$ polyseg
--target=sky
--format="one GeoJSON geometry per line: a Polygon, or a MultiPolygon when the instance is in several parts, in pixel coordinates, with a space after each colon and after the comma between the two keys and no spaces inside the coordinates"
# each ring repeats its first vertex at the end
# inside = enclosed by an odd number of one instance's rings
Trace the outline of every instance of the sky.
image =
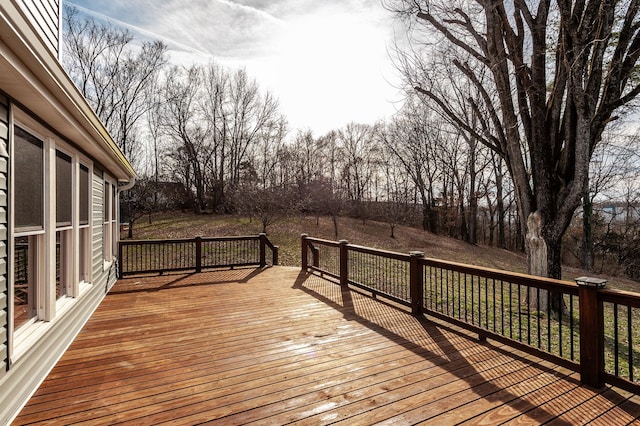
{"type": "Polygon", "coordinates": [[[186,65],[208,62],[212,59],[232,68],[245,67],[263,90],[268,90],[279,99],[281,110],[287,118],[291,129],[310,130],[317,137],[352,122],[372,124],[378,120],[391,117],[399,107],[402,98],[399,89],[399,74],[393,66],[390,53],[394,38],[394,24],[392,14],[384,9],[381,0],[112,0],[73,0],[64,2],[98,18],[107,19],[125,26],[142,37],[156,38],[168,44],[171,62],[186,65]]]}

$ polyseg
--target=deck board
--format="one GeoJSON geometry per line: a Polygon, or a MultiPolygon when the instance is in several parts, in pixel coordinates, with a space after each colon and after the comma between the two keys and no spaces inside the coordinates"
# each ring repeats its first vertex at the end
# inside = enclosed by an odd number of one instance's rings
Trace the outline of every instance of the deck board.
{"type": "Polygon", "coordinates": [[[611,387],[595,390],[579,385],[577,374],[494,342],[479,342],[461,330],[415,318],[403,311],[353,291],[344,290],[331,281],[290,268],[274,267],[261,270],[245,269],[124,279],[115,285],[79,335],[13,424],[134,424],[138,425],[181,424],[330,424],[455,424],[538,423],[573,424],[591,421],[601,424],[628,424],[640,416],[639,397],[611,387]]]}

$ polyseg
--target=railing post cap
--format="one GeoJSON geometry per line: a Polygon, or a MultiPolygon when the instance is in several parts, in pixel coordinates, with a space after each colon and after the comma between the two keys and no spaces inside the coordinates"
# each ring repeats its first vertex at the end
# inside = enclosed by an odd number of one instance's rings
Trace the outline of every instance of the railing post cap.
{"type": "Polygon", "coordinates": [[[600,289],[598,288],[604,288],[608,280],[592,277],[583,277],[575,278],[575,281],[578,286],[585,287],[600,289]]]}
{"type": "Polygon", "coordinates": [[[267,234],[263,232],[259,233],[259,236],[266,236],[267,234]]]}
{"type": "Polygon", "coordinates": [[[410,256],[415,257],[424,257],[425,255],[425,253],[421,251],[410,251],[409,254],[410,256]]]}
{"type": "Polygon", "coordinates": [[[308,238],[309,235],[306,233],[302,233],[301,236],[301,238],[308,238]]]}
{"type": "Polygon", "coordinates": [[[344,245],[349,244],[349,241],[345,239],[341,239],[343,240],[339,240],[339,244],[344,245]]]}

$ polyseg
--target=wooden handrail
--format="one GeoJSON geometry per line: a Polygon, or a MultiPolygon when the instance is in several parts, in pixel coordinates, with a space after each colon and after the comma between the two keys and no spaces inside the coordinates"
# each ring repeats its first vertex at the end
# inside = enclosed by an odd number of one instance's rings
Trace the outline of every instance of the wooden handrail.
{"type": "MultiPolygon", "coordinates": [[[[346,241],[331,241],[302,235],[302,270],[311,269],[338,279],[342,286],[353,285],[407,306],[415,316],[427,314],[477,333],[483,338],[489,337],[580,372],[583,383],[598,387],[606,382],[634,392],[640,392],[640,384],[633,382],[633,365],[629,365],[630,373],[629,379],[605,371],[604,355],[605,333],[603,310],[603,303],[613,304],[615,310],[619,306],[627,310],[627,318],[631,318],[630,308],[640,308],[640,294],[631,292],[601,288],[604,284],[593,287],[593,283],[604,281],[588,278],[579,283],[506,271],[425,257],[423,253],[414,252],[406,254],[350,244],[346,241]],[[408,301],[370,286],[366,283],[353,281],[349,275],[370,268],[379,261],[365,260],[361,268],[349,260],[350,251],[410,265],[406,284],[410,289],[408,301]],[[535,312],[538,301],[532,307],[529,297],[539,298],[542,291],[563,295],[569,300],[569,312],[559,313],[559,320],[554,319],[558,329],[552,332],[550,326],[552,314],[550,302],[546,312],[535,312]],[[500,321],[504,322],[504,315],[508,312],[510,322],[513,317],[522,326],[522,314],[527,315],[526,326],[529,334],[537,333],[537,346],[532,346],[528,337],[523,340],[521,334],[517,341],[503,331],[496,330],[496,307],[503,310],[500,321]],[[430,300],[425,287],[425,277],[430,278],[430,292],[444,285],[436,281],[446,279],[447,294],[439,294],[437,304],[445,304],[446,309],[437,310],[427,309],[424,300],[430,300]],[[328,271],[320,267],[320,246],[337,248],[339,271],[328,271]],[[449,311],[456,302],[460,310],[461,300],[446,300],[455,286],[459,289],[464,288],[465,318],[450,316],[449,311]],[[557,355],[540,344],[540,325],[545,325],[548,329],[546,339],[558,337],[560,351],[557,355]],[[563,332],[570,338],[569,348],[570,358],[563,357],[561,336],[563,332]],[[466,320],[466,304],[474,302],[478,304],[478,312],[471,311],[471,323],[466,320]],[[504,310],[505,296],[509,299],[508,304],[516,303],[516,312],[504,310]],[[494,325],[492,330],[487,323],[490,304],[493,308],[492,319],[494,325]],[[574,360],[574,346],[577,342],[580,349],[580,360],[574,360]],[[309,265],[308,252],[310,248],[314,256],[313,265],[309,265]],[[496,297],[496,290],[501,301],[488,299],[496,297]],[[517,296],[517,300],[513,303],[511,298],[517,296]],[[532,330],[531,323],[538,325],[532,330]],[[544,320],[539,319],[542,313],[544,320]]],[[[634,352],[629,344],[627,351],[631,360],[634,352]]],[[[373,279],[383,280],[373,271],[373,279]]],[[[629,323],[627,333],[632,334],[629,323]]]]}
{"type": "Polygon", "coordinates": [[[202,237],[175,239],[127,240],[119,241],[118,254],[118,277],[128,274],[145,273],[193,270],[200,273],[204,268],[244,266],[257,265],[266,266],[266,247],[272,250],[272,265],[278,265],[278,246],[274,245],[265,235],[242,236],[202,237]],[[234,242],[239,243],[238,250],[230,254],[225,252],[225,261],[218,261],[218,256],[212,256],[212,244],[221,243],[226,244],[234,242]],[[258,242],[258,259],[254,261],[255,246],[251,247],[251,241],[258,242]],[[127,248],[138,247],[135,251],[136,255],[131,259],[127,248]],[[136,265],[131,265],[132,261],[136,265]]]}

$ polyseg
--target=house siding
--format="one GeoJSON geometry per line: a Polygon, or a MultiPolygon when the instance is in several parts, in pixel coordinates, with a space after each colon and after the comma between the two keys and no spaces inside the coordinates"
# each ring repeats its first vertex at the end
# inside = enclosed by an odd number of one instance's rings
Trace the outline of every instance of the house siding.
{"type": "Polygon", "coordinates": [[[33,25],[36,31],[41,38],[45,46],[53,53],[55,57],[59,57],[60,50],[61,0],[18,0],[18,3],[33,25]]]}
{"type": "Polygon", "coordinates": [[[0,378],[4,375],[8,369],[9,364],[8,351],[8,304],[9,298],[7,280],[8,248],[8,216],[7,212],[8,200],[8,163],[7,152],[9,132],[9,99],[0,93],[0,359],[2,363],[0,366],[0,378]]]}

